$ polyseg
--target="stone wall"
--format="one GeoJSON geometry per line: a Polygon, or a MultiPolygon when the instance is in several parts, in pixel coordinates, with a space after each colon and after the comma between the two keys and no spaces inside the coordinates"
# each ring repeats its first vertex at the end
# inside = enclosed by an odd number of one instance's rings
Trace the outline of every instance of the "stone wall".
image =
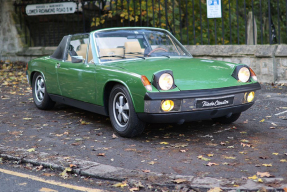
{"type": "Polygon", "coordinates": [[[8,56],[13,57],[16,53],[22,49],[22,45],[21,40],[19,36],[12,16],[14,13],[13,1],[9,0],[0,0],[0,60],[2,56],[2,55],[8,57],[8,56]]]}

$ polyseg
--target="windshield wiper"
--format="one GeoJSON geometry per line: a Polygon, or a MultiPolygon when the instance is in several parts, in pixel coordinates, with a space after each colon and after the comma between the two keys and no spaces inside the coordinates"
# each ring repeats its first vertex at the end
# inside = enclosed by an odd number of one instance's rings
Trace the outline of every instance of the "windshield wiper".
{"type": "Polygon", "coordinates": [[[159,56],[164,56],[168,58],[172,58],[168,55],[161,55],[159,56]]]}
{"type": "Polygon", "coordinates": [[[145,61],[146,58],[142,56],[138,56],[133,54],[143,54],[140,52],[129,52],[131,53],[126,53],[126,55],[132,55],[135,57],[144,59],[145,61]]]}
{"type": "Polygon", "coordinates": [[[126,58],[126,57],[118,55],[109,55],[111,56],[106,55],[104,56],[100,56],[99,58],[111,57],[115,57],[126,58]]]}

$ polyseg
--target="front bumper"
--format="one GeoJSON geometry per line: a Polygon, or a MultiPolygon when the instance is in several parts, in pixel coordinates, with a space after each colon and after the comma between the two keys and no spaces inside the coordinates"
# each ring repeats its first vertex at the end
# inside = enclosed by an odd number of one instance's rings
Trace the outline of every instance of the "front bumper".
{"type": "Polygon", "coordinates": [[[221,117],[237,113],[241,113],[251,107],[254,103],[255,99],[251,102],[247,102],[245,98],[245,94],[254,91],[261,89],[260,83],[254,83],[254,84],[232,87],[204,90],[182,91],[176,92],[154,93],[147,93],[145,96],[145,101],[144,113],[138,113],[138,117],[143,121],[151,123],[176,123],[188,121],[194,121],[214,118],[221,117]],[[162,100],[172,100],[175,104],[174,109],[168,112],[161,111],[161,106],[162,100]],[[203,106],[198,104],[204,101],[211,101],[213,105],[203,106]],[[216,100],[219,103],[224,103],[224,104],[215,105],[216,100]],[[227,102],[225,104],[223,101],[227,102]]]}

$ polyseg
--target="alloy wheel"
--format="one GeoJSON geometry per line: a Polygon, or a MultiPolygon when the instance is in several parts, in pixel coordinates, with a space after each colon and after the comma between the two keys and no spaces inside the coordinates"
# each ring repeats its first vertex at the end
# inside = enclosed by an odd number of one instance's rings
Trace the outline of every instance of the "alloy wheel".
{"type": "Polygon", "coordinates": [[[120,92],[116,94],[113,100],[113,113],[116,121],[119,126],[122,127],[126,126],[128,124],[130,115],[130,110],[128,102],[126,96],[121,92],[120,92]]]}

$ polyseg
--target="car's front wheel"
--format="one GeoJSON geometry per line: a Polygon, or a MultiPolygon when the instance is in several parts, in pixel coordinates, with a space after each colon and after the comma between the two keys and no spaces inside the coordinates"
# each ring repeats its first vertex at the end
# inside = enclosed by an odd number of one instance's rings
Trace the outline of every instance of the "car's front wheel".
{"type": "Polygon", "coordinates": [[[110,119],[114,129],[120,136],[127,137],[132,137],[136,136],[140,134],[144,131],[145,125],[146,124],[139,119],[138,118],[136,113],[132,102],[131,97],[126,87],[125,87],[121,85],[115,85],[112,90],[110,94],[109,101],[109,113],[110,119]]]}
{"type": "Polygon", "coordinates": [[[241,113],[237,113],[227,116],[215,118],[213,120],[214,122],[218,122],[224,124],[229,124],[234,122],[240,117],[241,113]]]}
{"type": "Polygon", "coordinates": [[[32,91],[34,102],[37,108],[42,109],[51,109],[56,104],[54,103],[56,102],[52,101],[47,92],[44,78],[42,74],[38,73],[37,73],[33,76],[32,85],[32,91]]]}

